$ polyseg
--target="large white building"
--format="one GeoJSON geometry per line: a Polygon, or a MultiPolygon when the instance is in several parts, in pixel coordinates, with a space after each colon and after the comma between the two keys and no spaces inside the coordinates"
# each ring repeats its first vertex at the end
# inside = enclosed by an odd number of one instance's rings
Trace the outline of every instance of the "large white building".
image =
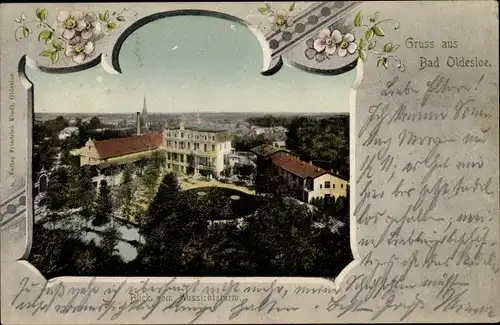
{"type": "Polygon", "coordinates": [[[181,122],[178,128],[168,128],[163,131],[164,143],[162,149],[166,151],[167,168],[176,171],[184,173],[190,173],[208,175],[212,172],[218,176],[229,163],[229,155],[232,149],[231,141],[233,137],[230,132],[226,130],[198,127],[186,127],[181,122]]]}

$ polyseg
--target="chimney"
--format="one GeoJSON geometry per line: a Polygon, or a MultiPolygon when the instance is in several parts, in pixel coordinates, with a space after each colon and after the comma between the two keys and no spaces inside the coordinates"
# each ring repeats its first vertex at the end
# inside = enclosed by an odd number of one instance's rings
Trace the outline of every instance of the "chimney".
{"type": "Polygon", "coordinates": [[[136,112],[136,134],[137,136],[141,135],[140,117],[140,112],[136,112]]]}

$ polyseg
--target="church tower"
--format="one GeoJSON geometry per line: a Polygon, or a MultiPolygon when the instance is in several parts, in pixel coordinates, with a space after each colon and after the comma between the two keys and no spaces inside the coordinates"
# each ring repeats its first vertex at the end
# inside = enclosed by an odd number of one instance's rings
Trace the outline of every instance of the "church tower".
{"type": "Polygon", "coordinates": [[[143,107],[141,117],[141,129],[144,131],[148,131],[149,129],[149,125],[147,113],[147,107],[146,96],[144,96],[143,107]]]}

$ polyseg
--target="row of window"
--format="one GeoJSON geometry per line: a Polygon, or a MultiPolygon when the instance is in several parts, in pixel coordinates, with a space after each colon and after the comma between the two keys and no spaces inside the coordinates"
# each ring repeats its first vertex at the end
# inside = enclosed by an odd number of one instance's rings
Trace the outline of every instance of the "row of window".
{"type": "MultiPolygon", "coordinates": [[[[186,147],[186,142],[182,142],[167,140],[167,147],[184,150],[186,149],[191,150],[201,150],[200,147],[200,143],[195,143],[187,142],[187,146],[186,147]]],[[[222,144],[219,144],[219,150],[223,150],[227,149],[227,147],[228,143],[226,142],[222,144]]],[[[209,148],[209,144],[203,144],[203,151],[207,152],[209,148]]],[[[217,149],[216,148],[215,144],[211,144],[211,151],[215,151],[217,149]]]]}
{"type": "MultiPolygon", "coordinates": [[[[184,154],[173,153],[167,152],[167,160],[170,161],[185,163],[189,162],[188,159],[188,155],[184,154]]],[[[194,164],[205,165],[214,165],[215,163],[215,159],[213,158],[201,157],[193,157],[193,155],[191,159],[195,158],[194,164]]]]}
{"type": "MultiPolygon", "coordinates": [[[[324,186],[326,188],[331,188],[335,189],[335,183],[331,184],[331,182],[329,181],[325,181],[324,186]]],[[[341,189],[342,187],[343,189],[344,185],[342,182],[340,185],[341,189]]],[[[320,184],[320,188],[323,188],[323,184],[320,184]]]]}
{"type": "MultiPolygon", "coordinates": [[[[208,135],[192,134],[188,133],[187,135],[187,139],[199,140],[203,140],[208,141],[208,140],[215,141],[215,136],[213,135],[208,135]]],[[[184,138],[184,132],[171,132],[173,133],[167,132],[167,137],[177,137],[184,138]]]]}

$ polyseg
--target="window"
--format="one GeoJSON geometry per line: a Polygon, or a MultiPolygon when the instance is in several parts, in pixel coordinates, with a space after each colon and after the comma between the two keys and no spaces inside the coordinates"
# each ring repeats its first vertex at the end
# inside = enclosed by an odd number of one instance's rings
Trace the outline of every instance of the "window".
{"type": "Polygon", "coordinates": [[[181,138],[184,138],[184,133],[181,133],[181,138]]]}
{"type": "Polygon", "coordinates": [[[212,144],[212,151],[215,151],[215,146],[216,145],[212,144]]]}
{"type": "Polygon", "coordinates": [[[330,182],[329,181],[325,181],[325,188],[330,188],[330,182]]]}
{"type": "Polygon", "coordinates": [[[207,144],[204,144],[204,150],[206,153],[207,149],[207,144]]]}
{"type": "Polygon", "coordinates": [[[320,184],[320,189],[322,189],[322,184],[320,184]]]}
{"type": "Polygon", "coordinates": [[[205,135],[204,139],[207,140],[207,136],[205,135]]]}
{"type": "Polygon", "coordinates": [[[335,184],[332,184],[332,188],[335,189],[335,184]]]}
{"type": "Polygon", "coordinates": [[[342,182],[341,184],[341,188],[344,188],[344,184],[342,182]]]}

